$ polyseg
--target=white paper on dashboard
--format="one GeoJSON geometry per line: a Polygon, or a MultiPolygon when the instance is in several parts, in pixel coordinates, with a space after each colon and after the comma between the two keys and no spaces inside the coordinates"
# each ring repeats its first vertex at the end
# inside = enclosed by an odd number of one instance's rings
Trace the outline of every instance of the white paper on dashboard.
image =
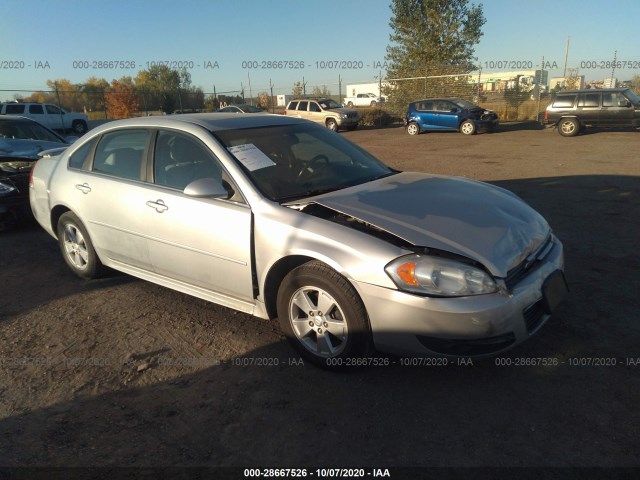
{"type": "Polygon", "coordinates": [[[234,155],[249,171],[253,171],[275,165],[275,163],[253,144],[244,144],[242,145],[228,147],[228,151],[234,155]]]}

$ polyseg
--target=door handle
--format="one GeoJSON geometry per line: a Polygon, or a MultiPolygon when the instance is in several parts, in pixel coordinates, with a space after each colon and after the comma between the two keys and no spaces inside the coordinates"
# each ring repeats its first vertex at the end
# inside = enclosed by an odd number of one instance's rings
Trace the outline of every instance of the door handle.
{"type": "Polygon", "coordinates": [[[160,199],[154,202],[152,201],[147,201],[146,204],[148,206],[155,209],[157,213],[162,213],[167,210],[168,210],[169,207],[160,199]]]}
{"type": "Polygon", "coordinates": [[[90,186],[85,182],[84,184],[76,184],[75,187],[83,193],[86,194],[90,192],[91,190],[90,186]]]}

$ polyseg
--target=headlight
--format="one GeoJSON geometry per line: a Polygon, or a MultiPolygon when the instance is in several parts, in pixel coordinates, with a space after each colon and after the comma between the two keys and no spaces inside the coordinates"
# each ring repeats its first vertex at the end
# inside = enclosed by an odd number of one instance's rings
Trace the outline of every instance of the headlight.
{"type": "Polygon", "coordinates": [[[413,254],[401,257],[393,261],[386,266],[385,270],[398,287],[399,289],[416,293],[437,296],[465,296],[485,294],[496,292],[498,288],[492,277],[484,271],[471,265],[456,261],[438,257],[413,254]]]}
{"type": "Polygon", "coordinates": [[[17,190],[16,189],[11,183],[7,183],[0,181],[0,196],[1,196],[7,195],[17,190]]]}
{"type": "Polygon", "coordinates": [[[348,118],[348,115],[346,114],[340,114],[340,118],[344,119],[348,118]]]}

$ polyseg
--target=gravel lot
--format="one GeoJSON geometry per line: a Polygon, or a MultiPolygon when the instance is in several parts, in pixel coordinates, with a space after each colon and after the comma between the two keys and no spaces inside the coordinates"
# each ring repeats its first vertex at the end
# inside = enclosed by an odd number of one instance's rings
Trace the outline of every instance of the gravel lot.
{"type": "MultiPolygon", "coordinates": [[[[546,217],[565,246],[570,298],[539,334],[507,355],[462,366],[406,367],[391,357],[388,365],[339,375],[302,364],[274,324],[117,273],[98,281],[82,282],[66,268],[55,241],[33,223],[0,236],[0,466],[144,466],[415,467],[640,467],[640,250],[640,131],[592,131],[575,138],[566,138],[532,124],[511,125],[498,132],[467,137],[454,133],[430,133],[411,138],[400,128],[355,131],[342,134],[397,168],[471,177],[515,191],[546,217]]],[[[619,470],[606,472],[613,479],[619,470]]]]}

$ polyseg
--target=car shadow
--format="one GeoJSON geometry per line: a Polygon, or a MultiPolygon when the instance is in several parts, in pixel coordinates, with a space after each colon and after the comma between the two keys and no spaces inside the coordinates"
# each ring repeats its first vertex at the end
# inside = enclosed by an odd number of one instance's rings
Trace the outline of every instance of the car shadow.
{"type": "Polygon", "coordinates": [[[7,319],[51,302],[72,295],[137,282],[139,280],[108,268],[103,278],[90,281],[83,280],[74,275],[64,261],[56,240],[47,234],[34,219],[26,219],[17,226],[0,233],[0,266],[3,281],[0,285],[0,322],[7,319]],[[24,284],[24,276],[29,276],[29,290],[15,289],[16,284],[24,284]]]}

